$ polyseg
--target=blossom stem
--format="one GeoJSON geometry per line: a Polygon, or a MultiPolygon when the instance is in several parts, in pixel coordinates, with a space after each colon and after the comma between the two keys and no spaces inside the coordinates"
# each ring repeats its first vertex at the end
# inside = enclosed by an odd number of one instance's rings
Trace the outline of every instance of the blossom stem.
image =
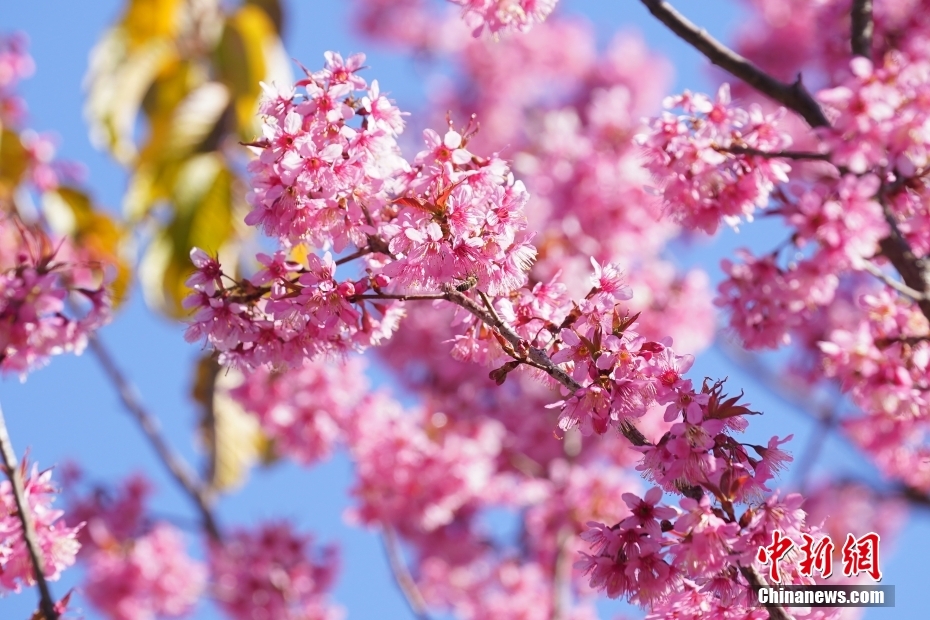
{"type": "Polygon", "coordinates": [[[125,376],[103,343],[95,336],[89,336],[89,347],[97,359],[115,388],[124,407],[137,422],[164,465],[172,476],[194,502],[201,516],[201,526],[213,540],[221,540],[220,531],[212,511],[210,499],[206,490],[181,456],[174,452],[161,434],[157,419],[147,411],[141,400],[138,390],[125,376]]]}
{"type": "Polygon", "coordinates": [[[373,251],[369,248],[365,247],[358,250],[335,261],[334,262],[335,265],[341,265],[371,253],[373,251]]]}
{"type": "Polygon", "coordinates": [[[16,458],[1,407],[0,408],[0,452],[5,472],[10,481],[18,516],[23,529],[23,537],[34,568],[36,583],[40,596],[40,608],[46,620],[58,620],[59,615],[55,607],[54,600],[45,577],[45,567],[40,551],[31,510],[27,502],[18,462],[16,458]]]}
{"type": "Polygon", "coordinates": [[[641,0],[649,12],[687,43],[703,54],[713,63],[772,99],[801,115],[811,127],[825,127],[831,125],[820,106],[804,86],[799,75],[797,80],[790,84],[777,80],[743,57],[714,38],[704,29],[697,26],[664,0],[641,0]]]}
{"type": "Polygon", "coordinates": [[[873,4],[872,0],[853,0],[851,12],[851,47],[854,55],[867,58],[871,58],[872,52],[872,40],[874,28],[873,11],[873,4]]]}
{"type": "Polygon", "coordinates": [[[383,523],[382,539],[389,564],[395,580],[414,616],[419,620],[431,620],[427,611],[428,607],[415,581],[403,561],[398,547],[396,533],[390,525],[383,523]]]}

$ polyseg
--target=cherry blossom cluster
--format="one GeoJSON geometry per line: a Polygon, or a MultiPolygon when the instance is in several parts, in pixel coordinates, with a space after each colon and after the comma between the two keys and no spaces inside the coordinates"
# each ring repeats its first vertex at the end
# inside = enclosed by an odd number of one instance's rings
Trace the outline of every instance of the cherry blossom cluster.
{"type": "MultiPolygon", "coordinates": [[[[764,567],[759,549],[770,546],[774,532],[789,539],[802,539],[803,535],[818,537],[817,530],[806,526],[801,495],[794,494],[781,498],[773,496],[763,503],[746,509],[738,518],[729,503],[717,508],[705,495],[699,499],[681,498],[678,508],[659,504],[663,493],[654,487],[641,498],[630,493],[623,496],[633,514],[612,526],[592,522],[582,537],[591,543],[592,554],[585,553],[576,565],[589,576],[591,586],[604,591],[612,598],[623,596],[651,607],[650,617],[703,618],[744,618],[752,605],[749,575],[768,573],[775,583],[802,585],[815,583],[813,577],[801,573],[798,566],[776,559],[773,566],[764,567]]],[[[803,618],[836,618],[842,610],[825,608],[803,618]]]]}
{"type": "Polygon", "coordinates": [[[349,244],[363,245],[367,234],[374,233],[372,217],[385,205],[388,193],[396,190],[391,178],[407,164],[400,156],[396,140],[404,125],[401,112],[381,94],[376,81],[370,87],[357,73],[364,61],[364,55],[358,54],[345,60],[337,54],[328,51],[326,67],[296,84],[302,90],[268,88],[260,110],[263,119],[262,138],[253,144],[260,156],[250,164],[253,188],[248,199],[253,208],[245,220],[248,224],[258,226],[267,234],[291,244],[305,241],[340,251],[349,244]]]}
{"type": "Polygon", "coordinates": [[[728,84],[719,88],[715,100],[701,94],[686,93],[666,100],[665,107],[669,109],[682,108],[684,115],[675,115],[668,111],[651,123],[650,131],[637,138],[644,148],[646,167],[653,174],[664,199],[668,212],[686,227],[714,234],[721,220],[734,228],[744,218],[751,221],[756,210],[765,207],[776,184],[786,182],[791,167],[783,160],[756,155],[753,151],[780,152],[791,144],[790,136],[778,127],[784,113],[765,114],[758,105],[743,109],[732,104],[728,84]]]}
{"type": "Polygon", "coordinates": [[[88,260],[85,253],[62,240],[56,246],[42,230],[26,225],[15,216],[0,215],[0,344],[0,369],[25,376],[29,371],[47,362],[49,357],[64,352],[81,352],[86,344],[88,335],[110,319],[110,302],[107,291],[101,283],[96,264],[88,260]],[[75,316],[68,306],[69,295],[79,303],[82,314],[75,316]]]}
{"type": "MultiPolygon", "coordinates": [[[[813,90],[825,85],[835,86],[849,78],[850,46],[850,2],[846,0],[829,0],[812,4],[803,0],[747,0],[748,15],[737,36],[739,51],[770,74],[787,82],[793,82],[802,71],[804,84],[813,90]]],[[[875,1],[871,9],[873,25],[872,56],[880,59],[893,50],[904,53],[914,60],[928,58],[927,34],[930,23],[926,14],[927,0],[904,0],[899,2],[875,1]]],[[[809,129],[798,126],[796,135],[809,134],[809,129]]],[[[740,89],[740,95],[751,93],[750,88],[744,85],[740,89]]]]}
{"type": "Polygon", "coordinates": [[[846,310],[838,308],[825,320],[826,331],[817,343],[817,355],[826,375],[839,381],[861,412],[843,419],[843,427],[854,443],[869,455],[882,472],[917,489],[930,490],[930,475],[928,439],[930,433],[923,415],[929,405],[930,391],[927,381],[930,347],[927,341],[930,324],[917,307],[889,289],[865,292],[860,289],[846,310]]]}
{"type": "Polygon", "coordinates": [[[247,280],[230,282],[217,261],[199,249],[191,253],[197,271],[187,282],[195,291],[184,304],[196,313],[186,336],[191,342],[203,338],[223,353],[224,362],[252,367],[267,363],[297,364],[306,357],[378,344],[394,331],[404,310],[396,300],[400,292],[435,291],[447,284],[468,282],[495,296],[520,287],[536,253],[526,234],[522,208],[528,196],[522,184],[513,180],[502,159],[476,157],[466,149],[467,136],[450,128],[444,135],[425,131],[426,148],[409,164],[399,156],[394,139],[402,127],[400,114],[377,90],[377,84],[357,98],[352,94],[366,85],[355,73],[364,58],[356,55],[344,62],[340,56],[329,53],[327,68],[300,81],[307,98],[298,102],[291,91],[270,94],[263,105],[266,138],[252,144],[261,154],[250,166],[253,173],[252,211],[246,221],[280,238],[286,249],[305,243],[324,249],[358,248],[346,259],[364,257],[368,271],[362,278],[337,279],[336,267],[345,260],[309,252],[258,256],[263,268],[247,280]],[[347,122],[361,116],[361,126],[353,128],[347,122]]]}
{"type": "MultiPolygon", "coordinates": [[[[926,18],[884,3],[875,3],[871,59],[849,56],[849,2],[779,3],[760,0],[752,2],[765,26],[743,40],[741,49],[752,61],[790,83],[802,71],[805,79],[794,87],[813,88],[829,124],[812,131],[796,118],[783,118],[777,128],[802,150],[786,151],[789,141],[765,145],[736,143],[725,150],[786,166],[792,160],[792,178],[774,176],[759,205],[785,221],[784,241],[768,254],[742,252],[739,261],[725,260],[716,304],[728,311],[731,326],[747,348],[775,348],[796,342],[792,369],[806,385],[833,385],[847,393],[859,412],[842,416],[840,426],[886,475],[916,489],[928,489],[926,409],[927,319],[920,292],[909,290],[901,281],[913,284],[929,250],[926,197],[927,146],[925,101],[928,81],[926,18]],[[778,37],[793,32],[791,46],[778,37]]],[[[685,200],[669,183],[659,185],[665,199],[682,205],[685,200]]],[[[707,146],[699,130],[685,140],[694,153],[707,146]]],[[[738,91],[748,106],[774,107],[743,89],[738,91]]],[[[663,152],[647,151],[647,156],[660,172],[663,152]]],[[[663,126],[660,117],[645,140],[646,147],[663,126]]],[[[727,195],[713,188],[712,204],[724,204],[727,195]]],[[[766,170],[761,160],[753,170],[766,170]]]]}
{"type": "Polygon", "coordinates": [[[340,362],[328,359],[307,360],[301,366],[277,372],[262,366],[249,373],[238,386],[230,391],[230,395],[258,420],[264,433],[274,442],[276,451],[306,466],[328,458],[337,444],[344,440],[345,431],[351,424],[367,386],[364,364],[354,356],[340,362]]]}
{"type": "Polygon", "coordinates": [[[240,529],[233,531],[224,543],[212,545],[210,549],[210,569],[214,583],[213,595],[221,608],[235,620],[255,620],[261,618],[288,620],[337,620],[342,617],[341,611],[326,600],[326,593],[335,575],[336,556],[333,548],[324,548],[317,554],[311,553],[311,538],[297,534],[288,523],[265,523],[254,529],[240,529]]]}
{"type": "MultiPolygon", "coordinates": [[[[113,620],[152,620],[157,617],[185,615],[193,609],[206,587],[207,571],[203,564],[189,557],[183,534],[174,526],[162,521],[151,522],[146,513],[146,502],[152,488],[144,477],[136,475],[125,480],[113,493],[100,488],[84,497],[72,496],[69,519],[83,521],[81,559],[87,569],[82,589],[89,602],[106,617],[113,620]]],[[[69,477],[72,491],[81,474],[74,470],[69,477]]]]}
{"type": "Polygon", "coordinates": [[[424,428],[415,415],[407,415],[394,400],[375,396],[364,408],[351,443],[352,454],[357,463],[357,482],[352,492],[361,505],[353,512],[357,521],[370,525],[402,523],[408,529],[428,532],[451,522],[456,511],[470,503],[491,500],[497,491],[493,487],[494,463],[500,452],[503,430],[500,425],[489,421],[474,427],[471,433],[447,431],[444,414],[432,414],[424,428]]]}
{"type": "Polygon", "coordinates": [[[790,343],[790,331],[801,326],[810,318],[810,309],[830,304],[840,280],[824,261],[804,260],[790,264],[785,269],[778,265],[777,255],[771,254],[756,258],[747,250],[739,250],[737,256],[742,260],[738,264],[724,258],[721,267],[727,278],[718,287],[719,296],[714,303],[729,310],[730,326],[740,338],[744,346],[750,349],[775,348],[790,343]]]}
{"type": "Polygon", "coordinates": [[[825,142],[831,151],[834,162],[860,174],[875,168],[895,169],[898,173],[908,177],[925,170],[930,163],[930,138],[925,127],[928,121],[928,110],[924,102],[930,94],[930,61],[922,58],[914,59],[902,53],[890,52],[874,66],[869,59],[857,58],[850,62],[851,75],[838,86],[819,92],[818,97],[836,117],[833,126],[824,134],[825,142]]]}
{"type": "Polygon", "coordinates": [[[698,270],[683,275],[661,251],[679,231],[679,227],[662,215],[662,201],[648,189],[651,174],[643,165],[641,151],[630,139],[645,129],[641,117],[652,113],[671,81],[671,68],[665,59],[649,50],[636,33],[619,33],[602,52],[597,49],[592,26],[581,20],[552,18],[522,36],[492,42],[486,38],[464,40],[452,58],[463,74],[455,85],[435,92],[437,110],[452,110],[455,117],[478,116],[482,130],[469,141],[487,150],[513,152],[514,173],[525,183],[530,194],[526,210],[538,256],[530,275],[535,282],[548,282],[558,275],[571,297],[585,296],[591,258],[621,266],[635,295],[628,303],[631,312],[643,311],[638,330],[655,341],[671,335],[678,347],[696,353],[711,341],[715,322],[707,278],[698,270]]]}
{"type": "Polygon", "coordinates": [[[35,68],[33,60],[27,51],[27,40],[24,34],[18,33],[6,36],[0,35],[0,120],[5,124],[15,125],[21,122],[25,115],[25,104],[14,90],[18,82],[32,74],[35,68]]]}
{"type": "Polygon", "coordinates": [[[556,6],[558,0],[449,0],[454,4],[460,5],[463,9],[464,18],[467,24],[473,28],[474,36],[479,36],[485,28],[492,34],[514,31],[526,32],[536,23],[543,22],[556,6]]]}
{"type": "Polygon", "coordinates": [[[22,378],[31,370],[45,364],[50,356],[66,352],[81,352],[90,333],[109,320],[110,299],[104,285],[101,266],[92,253],[66,238],[49,234],[34,214],[24,216],[18,202],[21,196],[31,192],[43,192],[57,188],[62,180],[78,176],[77,166],[55,161],[55,147],[52,139],[30,130],[17,132],[26,110],[16,95],[14,86],[33,71],[33,61],[26,51],[26,38],[21,35],[0,38],[0,122],[3,126],[3,141],[15,142],[19,148],[9,147],[6,161],[10,166],[0,183],[0,371],[19,373],[22,378]]]}
{"type": "Polygon", "coordinates": [[[551,22],[546,20],[555,9],[559,0],[451,0],[441,3],[422,0],[355,0],[353,17],[356,27],[371,39],[387,42],[418,52],[447,52],[469,46],[471,41],[516,42],[551,22]]]}
{"type": "MultiPolygon", "coordinates": [[[[30,469],[24,461],[20,467],[20,476],[23,481],[25,502],[30,511],[37,536],[37,547],[42,559],[46,579],[57,580],[64,569],[72,565],[81,546],[77,538],[82,524],[67,525],[62,521],[63,511],[52,507],[57,490],[51,480],[52,470],[39,471],[35,464],[30,469]]],[[[0,483],[0,595],[10,591],[15,592],[35,584],[35,569],[23,535],[23,528],[10,481],[5,478],[0,483]]]]}
{"type": "MultiPolygon", "coordinates": [[[[270,93],[263,106],[266,122],[264,138],[252,144],[260,156],[252,166],[256,186],[249,222],[280,238],[284,249],[273,255],[259,255],[260,271],[239,283],[225,274],[216,259],[194,249],[189,306],[197,311],[187,337],[206,340],[222,352],[224,362],[249,367],[272,363],[277,369],[252,371],[234,393],[290,455],[306,463],[325,457],[335,441],[346,441],[357,466],[355,520],[395,531],[419,550],[418,573],[435,600],[467,615],[474,601],[512,590],[535,574],[550,574],[562,555],[579,549],[582,510],[568,515],[558,508],[571,496],[581,505],[597,503],[587,518],[608,520],[620,510],[593,481],[593,472],[640,462],[640,469],[669,492],[712,487],[727,503],[758,501],[787,458],[776,437],[765,446],[745,446],[730,436],[752,411],[707,381],[699,391],[684,377],[694,358],[675,353],[668,338],[650,338],[638,332],[639,313],[628,307],[633,293],[618,263],[590,259],[578,298],[555,272],[529,282],[526,275],[536,251],[525,232],[527,192],[498,157],[482,158],[470,149],[475,130],[424,131],[427,147],[409,163],[398,156],[394,139],[399,128],[379,127],[362,101],[372,96],[355,72],[362,60],[327,54],[328,68],[301,81],[305,99],[283,91],[270,93]],[[409,359],[409,349],[447,334],[446,349],[422,351],[443,361],[413,369],[433,395],[424,407],[408,413],[389,397],[377,394],[359,401],[334,389],[319,354],[377,344],[396,329],[406,303],[433,300],[437,318],[414,323],[411,333],[386,349],[387,359],[409,359]],[[514,572],[512,555],[483,552],[475,520],[482,510],[495,505],[519,508],[544,498],[549,508],[528,513],[526,527],[539,534],[532,562],[514,572]],[[560,454],[578,454],[568,443],[592,442],[612,429],[623,433],[636,448],[603,448],[566,478],[560,454]],[[464,596],[450,593],[444,580],[467,571],[477,576],[464,596]],[[365,274],[344,281],[335,276],[339,265],[359,259],[365,274]],[[528,426],[549,439],[557,423],[565,446],[522,438],[528,426]],[[393,325],[376,339],[372,315],[386,318],[393,311],[393,325]],[[476,363],[492,366],[491,386],[474,381],[476,363]],[[513,401],[539,408],[539,423],[514,410],[513,401]],[[363,144],[383,139],[384,147],[368,151],[355,147],[355,138],[363,144]],[[523,377],[544,379],[533,391],[523,377]],[[326,208],[338,210],[339,218],[321,215],[326,208]],[[500,410],[499,421],[482,412],[500,410]],[[558,409],[558,421],[545,411],[558,409]]],[[[571,163],[584,175],[609,161],[609,142],[620,130],[631,136],[637,123],[612,117],[605,111],[625,96],[616,90],[593,95],[587,136],[601,146],[571,163]]],[[[651,228],[617,206],[616,219],[625,227],[651,228]]],[[[551,211],[567,233],[573,213],[554,203],[551,211]]],[[[591,236],[609,245],[611,239],[592,220],[584,222],[591,236]]],[[[631,156],[630,186],[646,177],[631,156]]],[[[646,213],[658,204],[634,193],[646,213]]],[[[656,236],[670,235],[667,224],[656,223],[656,236]]],[[[620,476],[620,494],[632,487],[620,476]]]]}

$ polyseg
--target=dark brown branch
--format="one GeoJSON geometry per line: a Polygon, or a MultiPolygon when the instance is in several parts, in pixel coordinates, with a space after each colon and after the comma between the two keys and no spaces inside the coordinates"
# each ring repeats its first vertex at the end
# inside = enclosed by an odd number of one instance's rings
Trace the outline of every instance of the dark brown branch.
{"type": "Polygon", "coordinates": [[[703,54],[713,63],[767,96],[802,116],[811,127],[823,127],[831,125],[820,106],[804,86],[799,75],[796,81],[789,84],[778,80],[763,71],[748,60],[715,39],[705,30],[698,27],[664,0],[641,0],[650,13],[686,42],[703,54]]]}
{"type": "Polygon", "coordinates": [[[396,583],[415,617],[419,620],[429,620],[428,607],[415,581],[406,566],[401,556],[394,530],[388,524],[383,524],[382,538],[387,558],[396,583]]]}
{"type": "Polygon", "coordinates": [[[898,488],[898,493],[906,500],[917,507],[925,509],[930,509],[930,496],[927,492],[912,486],[904,484],[898,488]]]}
{"type": "Polygon", "coordinates": [[[831,156],[829,153],[822,153],[803,151],[793,151],[789,150],[777,151],[765,151],[751,147],[734,145],[729,147],[717,146],[712,147],[719,152],[755,156],[770,159],[783,159],[800,160],[823,161],[829,161],[831,156]]]}
{"type": "Polygon", "coordinates": [[[348,301],[353,301],[366,299],[373,300],[381,299],[388,300],[414,301],[419,300],[446,300],[445,294],[404,294],[382,293],[372,293],[370,294],[360,294],[352,296],[348,301]]]}
{"type": "MultiPolygon", "coordinates": [[[[767,585],[762,577],[755,568],[740,566],[739,569],[741,573],[746,579],[750,586],[754,588],[763,587],[767,585]]],[[[783,608],[774,604],[767,604],[765,606],[769,613],[770,620],[794,620],[792,616],[783,608]]]]}
{"type": "Polygon", "coordinates": [[[851,12],[851,43],[852,53],[856,56],[868,58],[872,58],[872,42],[874,27],[874,23],[872,11],[873,5],[872,0],[853,0],[851,12]]]}
{"type": "Polygon", "coordinates": [[[885,198],[885,193],[883,189],[879,194],[878,199],[890,228],[891,234],[883,239],[879,243],[881,254],[889,260],[901,276],[905,285],[919,296],[915,301],[926,318],[930,321],[930,298],[927,294],[930,289],[930,267],[927,263],[927,259],[916,256],[901,232],[885,198]]]}
{"type": "Polygon", "coordinates": [[[59,615],[55,608],[54,600],[45,577],[45,569],[30,508],[26,499],[23,481],[20,475],[19,463],[15,455],[3,415],[2,408],[0,408],[0,454],[5,472],[10,481],[17,512],[23,531],[24,540],[34,569],[36,583],[40,596],[40,608],[46,620],[58,620],[59,615]]]}
{"type": "Polygon", "coordinates": [[[136,388],[123,374],[106,348],[96,336],[90,336],[89,347],[101,365],[105,373],[115,388],[125,408],[137,422],[164,465],[172,476],[194,502],[201,516],[202,527],[213,540],[220,540],[220,532],[212,511],[210,498],[207,491],[180,455],[176,454],[162,437],[157,419],[149,413],[142,403],[136,388]]]}

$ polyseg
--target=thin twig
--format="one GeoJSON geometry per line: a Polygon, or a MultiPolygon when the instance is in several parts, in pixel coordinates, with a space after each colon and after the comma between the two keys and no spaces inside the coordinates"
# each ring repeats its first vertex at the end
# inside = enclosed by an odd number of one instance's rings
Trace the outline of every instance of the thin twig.
{"type": "Polygon", "coordinates": [[[502,322],[499,316],[488,297],[483,291],[479,290],[478,289],[478,293],[485,307],[495,318],[497,320],[502,322]]]}
{"type": "Polygon", "coordinates": [[[804,493],[810,478],[810,474],[826,443],[825,438],[836,423],[835,412],[831,411],[825,415],[821,414],[819,420],[817,429],[812,432],[805,448],[799,457],[794,471],[794,475],[797,482],[799,492],[804,493]]]}
{"type": "Polygon", "coordinates": [[[713,63],[754,88],[760,92],[801,115],[811,127],[823,127],[831,125],[820,106],[804,86],[799,75],[797,80],[790,84],[777,80],[743,57],[714,38],[705,30],[695,25],[668,3],[663,0],[640,0],[652,14],[683,40],[703,54],[713,63]]]}
{"type": "MultiPolygon", "coordinates": [[[[570,395],[584,387],[553,362],[544,350],[533,346],[526,340],[520,336],[506,323],[499,318],[496,312],[490,311],[462,292],[457,290],[450,284],[443,286],[442,293],[417,295],[391,294],[375,294],[357,295],[352,299],[375,299],[379,298],[407,300],[432,300],[441,299],[459,306],[496,331],[513,348],[513,358],[536,367],[547,374],[568,390],[570,395]]],[[[619,429],[630,442],[637,446],[643,446],[649,443],[645,437],[630,420],[623,420],[619,429]]]]}
{"type": "Polygon", "coordinates": [[[23,529],[23,536],[35,573],[36,584],[40,595],[40,608],[46,620],[58,620],[59,615],[55,608],[55,603],[45,576],[45,569],[30,508],[25,497],[25,492],[18,461],[15,455],[1,407],[0,409],[0,454],[6,474],[10,481],[18,516],[23,529]]]}
{"type": "Polygon", "coordinates": [[[125,408],[134,418],[167,469],[194,502],[201,516],[202,527],[213,540],[220,540],[220,532],[211,508],[211,503],[207,492],[183,458],[174,452],[162,436],[157,419],[149,413],[142,403],[137,389],[124,375],[106,348],[96,336],[90,336],[89,347],[100,363],[105,373],[116,389],[125,408]]]}
{"type": "Polygon", "coordinates": [[[555,380],[573,393],[583,387],[563,370],[553,363],[542,349],[530,346],[528,342],[517,334],[511,327],[469,297],[450,286],[444,288],[443,298],[461,307],[489,326],[495,328],[500,335],[518,352],[525,351],[528,359],[540,367],[555,380]]]}
{"type": "Polygon", "coordinates": [[[427,604],[402,558],[397,543],[396,535],[392,527],[383,523],[382,538],[386,554],[393,576],[411,611],[418,620],[430,620],[427,604]]]}
{"type": "Polygon", "coordinates": [[[361,299],[389,299],[405,301],[426,300],[444,300],[447,298],[442,294],[413,294],[377,293],[372,294],[360,294],[352,296],[348,301],[353,301],[361,299]]]}
{"type": "Polygon", "coordinates": [[[914,289],[899,281],[894,279],[884,272],[877,266],[867,260],[862,263],[863,269],[880,280],[889,287],[918,302],[927,300],[929,295],[925,292],[921,292],[914,289]]]}
{"type": "Polygon", "coordinates": [[[567,611],[564,599],[571,577],[571,561],[569,555],[568,544],[571,539],[571,532],[567,526],[563,526],[558,531],[556,537],[556,555],[552,588],[552,609],[551,620],[564,620],[567,611]]]}
{"type": "Polygon", "coordinates": [[[872,0],[853,0],[851,12],[851,48],[854,55],[867,58],[871,58],[872,54],[872,42],[874,27],[874,23],[872,11],[873,5],[872,0]]]}
{"type": "Polygon", "coordinates": [[[365,247],[358,250],[335,261],[334,264],[338,266],[344,264],[361,257],[366,255],[372,253],[371,248],[365,247]]]}

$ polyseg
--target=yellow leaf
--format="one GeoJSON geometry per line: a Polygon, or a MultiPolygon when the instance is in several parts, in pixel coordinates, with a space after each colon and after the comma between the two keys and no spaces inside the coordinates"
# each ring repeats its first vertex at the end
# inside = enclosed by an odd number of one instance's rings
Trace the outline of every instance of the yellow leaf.
{"type": "Polygon", "coordinates": [[[225,28],[216,49],[214,61],[219,79],[229,86],[233,97],[236,122],[242,139],[251,140],[258,131],[257,117],[258,101],[261,94],[260,81],[287,85],[293,82],[289,61],[275,25],[267,12],[255,4],[247,3],[226,20],[225,28]]]}
{"type": "Polygon", "coordinates": [[[262,9],[266,14],[274,25],[275,31],[279,36],[282,34],[282,29],[284,21],[284,11],[282,6],[280,0],[246,0],[245,4],[250,5],[254,5],[262,9]]]}
{"type": "Polygon", "coordinates": [[[11,197],[19,184],[22,176],[27,168],[28,163],[25,149],[22,144],[18,134],[5,128],[0,123],[0,199],[11,197]]]}
{"type": "Polygon", "coordinates": [[[123,27],[129,36],[132,43],[140,45],[145,43],[154,38],[173,38],[178,32],[182,15],[182,10],[185,0],[131,0],[121,21],[123,27]]]}
{"type": "Polygon", "coordinates": [[[208,82],[192,90],[177,107],[173,112],[171,123],[165,146],[165,157],[181,157],[201,146],[216,127],[229,103],[230,97],[226,86],[218,82],[208,82]]]}
{"type": "Polygon", "coordinates": [[[240,371],[221,368],[212,356],[207,356],[198,361],[192,395],[202,408],[201,428],[203,441],[208,453],[208,468],[206,479],[215,491],[227,491],[242,484],[249,470],[267,451],[268,442],[254,416],[248,414],[228,392],[243,381],[240,371]]]}
{"type": "Polygon", "coordinates": [[[125,299],[131,277],[131,261],[127,255],[127,244],[128,236],[125,229],[119,223],[106,213],[94,207],[89,197],[84,193],[74,188],[63,186],[55,190],[47,192],[42,196],[42,206],[47,219],[55,232],[70,237],[76,245],[88,251],[93,258],[116,269],[115,278],[111,283],[114,305],[119,306],[125,299]]]}
{"type": "Polygon", "coordinates": [[[128,34],[117,27],[108,32],[92,50],[89,70],[85,78],[87,97],[85,105],[85,116],[88,122],[91,139],[95,146],[108,149],[119,162],[125,165],[131,164],[136,155],[134,135],[138,113],[144,97],[157,77],[165,67],[176,61],[177,49],[173,42],[165,39],[151,39],[131,47],[128,34]]]}

